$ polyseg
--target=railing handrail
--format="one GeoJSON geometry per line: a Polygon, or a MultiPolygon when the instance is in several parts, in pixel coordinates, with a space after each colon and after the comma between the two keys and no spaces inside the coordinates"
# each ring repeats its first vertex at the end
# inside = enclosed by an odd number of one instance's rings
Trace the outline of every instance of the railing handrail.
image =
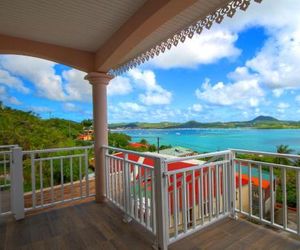
{"type": "Polygon", "coordinates": [[[222,161],[210,162],[206,162],[202,164],[200,164],[193,166],[182,168],[181,169],[169,170],[164,174],[168,175],[171,175],[179,173],[187,172],[195,170],[200,170],[202,168],[210,167],[216,165],[229,163],[231,161],[229,160],[220,160],[222,161]]]}
{"type": "Polygon", "coordinates": [[[173,158],[167,159],[166,158],[165,163],[170,164],[168,163],[179,162],[191,160],[195,160],[196,159],[209,157],[218,156],[226,155],[232,152],[229,150],[223,150],[225,151],[221,151],[209,153],[199,154],[191,156],[183,157],[173,158]]]}
{"type": "Polygon", "coordinates": [[[165,159],[165,157],[157,155],[154,155],[146,153],[130,150],[123,149],[109,146],[105,145],[102,145],[102,148],[114,150],[116,151],[125,153],[130,154],[140,155],[140,156],[149,158],[154,159],[165,159]]]}
{"type": "Polygon", "coordinates": [[[241,153],[252,154],[259,155],[272,156],[276,157],[287,158],[300,159],[300,155],[291,154],[287,154],[275,153],[263,151],[256,151],[240,149],[232,149],[230,148],[229,150],[235,153],[241,153]]]}
{"type": "Polygon", "coordinates": [[[12,152],[10,151],[0,151],[0,154],[10,154],[12,152]]]}
{"type": "Polygon", "coordinates": [[[300,169],[299,167],[295,166],[288,165],[282,164],[273,163],[260,161],[245,159],[238,158],[234,158],[234,160],[241,162],[244,162],[254,164],[268,166],[273,167],[286,168],[295,170],[299,171],[300,169]]]}
{"type": "Polygon", "coordinates": [[[11,148],[19,146],[17,145],[0,145],[0,149],[5,148],[11,148]]]}
{"type": "Polygon", "coordinates": [[[52,153],[62,151],[72,151],[76,150],[89,149],[94,147],[94,145],[90,145],[88,146],[79,146],[75,147],[59,148],[46,149],[34,150],[27,150],[23,151],[23,154],[41,153],[52,153]]]}

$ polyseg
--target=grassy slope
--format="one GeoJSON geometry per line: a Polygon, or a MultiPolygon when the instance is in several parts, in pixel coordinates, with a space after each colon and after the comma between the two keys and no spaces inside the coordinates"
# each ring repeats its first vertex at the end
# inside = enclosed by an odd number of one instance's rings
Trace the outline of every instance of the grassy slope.
{"type": "Polygon", "coordinates": [[[17,144],[26,150],[31,149],[37,149],[59,147],[75,146],[77,143],[74,139],[82,130],[82,125],[79,123],[69,121],[61,119],[55,119],[43,120],[31,112],[26,112],[3,107],[5,108],[0,108],[0,145],[17,144]]]}

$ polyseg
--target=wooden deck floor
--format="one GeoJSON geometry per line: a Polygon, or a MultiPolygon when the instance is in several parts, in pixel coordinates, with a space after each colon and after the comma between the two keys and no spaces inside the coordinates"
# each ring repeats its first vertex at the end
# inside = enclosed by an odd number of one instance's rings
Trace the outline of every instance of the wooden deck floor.
{"type": "MultiPolygon", "coordinates": [[[[127,224],[123,223],[121,213],[117,210],[108,205],[100,205],[93,202],[89,202],[68,207],[43,212],[26,217],[23,221],[16,222],[12,219],[7,217],[0,221],[0,249],[76,249],[141,249],[143,250],[152,249],[153,240],[140,226],[133,223],[127,224]]],[[[284,234],[273,231],[246,221],[240,220],[236,221],[229,219],[225,219],[189,237],[177,242],[170,246],[171,250],[192,249],[295,249],[300,249],[300,241],[289,238],[284,234]]]]}

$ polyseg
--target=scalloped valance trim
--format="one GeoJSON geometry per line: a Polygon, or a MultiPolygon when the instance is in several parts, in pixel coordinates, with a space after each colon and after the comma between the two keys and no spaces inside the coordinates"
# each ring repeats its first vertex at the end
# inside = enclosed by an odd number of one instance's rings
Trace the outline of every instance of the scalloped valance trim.
{"type": "MultiPolygon", "coordinates": [[[[207,15],[206,17],[196,22],[195,24],[191,25],[183,30],[178,32],[171,37],[163,41],[159,44],[153,47],[117,68],[109,70],[109,74],[116,76],[121,74],[147,61],[151,58],[153,58],[161,53],[164,53],[166,49],[170,50],[172,46],[177,46],[179,42],[184,42],[188,38],[193,38],[195,32],[200,35],[204,28],[209,29],[215,22],[219,24],[223,21],[225,14],[229,17],[233,17],[236,12],[238,8],[244,11],[248,8],[252,0],[233,0],[223,7],[218,9],[212,14],[207,15]]],[[[261,0],[254,0],[255,2],[260,3],[263,1],[261,0]]]]}

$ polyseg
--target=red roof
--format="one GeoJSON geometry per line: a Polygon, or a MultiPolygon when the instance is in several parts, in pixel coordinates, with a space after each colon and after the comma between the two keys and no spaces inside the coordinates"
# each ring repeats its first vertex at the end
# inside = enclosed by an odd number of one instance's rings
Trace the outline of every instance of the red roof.
{"type": "Polygon", "coordinates": [[[134,148],[141,148],[142,147],[147,148],[148,146],[144,144],[140,143],[129,143],[129,147],[130,146],[134,148]]]}
{"type": "MultiPolygon", "coordinates": [[[[152,167],[154,166],[154,162],[152,158],[142,157],[138,155],[134,154],[128,154],[128,159],[131,161],[138,162],[152,167]]],[[[176,162],[168,164],[168,171],[182,169],[194,166],[196,166],[196,164],[185,162],[176,162]]],[[[193,203],[192,188],[192,175],[189,171],[186,176],[187,190],[189,194],[189,204],[191,207],[193,203]]],[[[208,176],[207,174],[208,170],[208,166],[202,169],[204,174],[203,181],[203,199],[205,200],[208,195],[208,176]]],[[[182,204],[182,177],[183,173],[177,173],[176,176],[177,184],[176,184],[179,195],[179,204],[182,204]]],[[[198,181],[200,174],[200,170],[194,170],[195,178],[195,200],[197,204],[198,202],[199,194],[198,181]]],[[[169,178],[169,185],[168,189],[170,196],[171,211],[173,211],[173,195],[170,194],[173,192],[173,184],[174,178],[172,174],[169,178]]],[[[216,185],[216,180],[215,169],[212,170],[213,181],[212,194],[214,198],[217,194],[216,185]]],[[[220,173],[219,179],[220,183],[220,194],[224,193],[223,192],[223,173],[221,168],[220,173]]],[[[242,175],[242,185],[248,185],[249,179],[247,175],[242,175]]],[[[265,189],[269,188],[269,181],[263,180],[262,183],[262,188],[265,189]]],[[[252,184],[258,187],[259,182],[258,178],[252,177],[252,184]]],[[[236,175],[236,187],[239,188],[239,177],[237,172],[236,175]]],[[[112,168],[111,167],[112,172],[115,168],[122,168],[121,164],[115,166],[111,164],[112,168]]],[[[125,158],[123,153],[118,153],[114,155],[121,158],[125,158]]],[[[145,168],[142,168],[140,171],[141,176],[145,176],[145,168]]],[[[134,172],[134,165],[131,165],[131,173],[134,172]]],[[[135,178],[139,179],[139,174],[137,170],[135,178]]],[[[151,189],[151,185],[147,186],[151,189]]]]}

